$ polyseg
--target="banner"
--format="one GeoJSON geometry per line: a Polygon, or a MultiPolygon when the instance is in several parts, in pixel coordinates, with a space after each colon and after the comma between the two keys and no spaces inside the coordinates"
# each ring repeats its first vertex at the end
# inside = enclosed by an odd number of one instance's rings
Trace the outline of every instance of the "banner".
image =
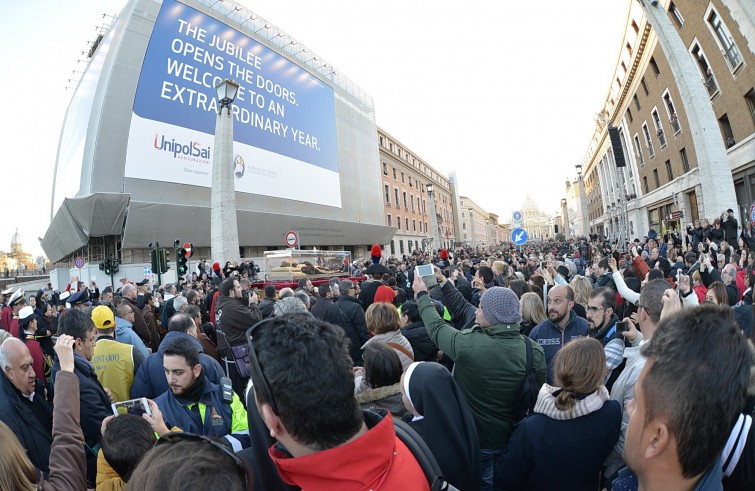
{"type": "Polygon", "coordinates": [[[230,164],[234,170],[236,191],[340,207],[341,203],[334,96],[333,89],[296,64],[214,18],[174,0],[164,0],[151,36],[138,82],[130,128],[125,170],[125,177],[211,187],[214,132],[218,104],[215,85],[227,77],[241,85],[232,107],[234,118],[234,160],[230,164]]]}

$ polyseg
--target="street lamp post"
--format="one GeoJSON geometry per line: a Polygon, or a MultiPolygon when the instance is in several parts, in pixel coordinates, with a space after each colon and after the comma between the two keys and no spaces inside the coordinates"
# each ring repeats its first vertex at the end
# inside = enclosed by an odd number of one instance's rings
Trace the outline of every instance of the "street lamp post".
{"type": "Polygon", "coordinates": [[[579,192],[580,198],[580,219],[581,235],[585,236],[589,236],[589,215],[587,201],[585,194],[585,190],[584,181],[582,175],[582,165],[578,163],[575,167],[578,177],[579,192]]]}
{"type": "Polygon", "coordinates": [[[474,226],[473,209],[469,207],[469,218],[470,224],[471,242],[471,246],[476,249],[477,245],[475,234],[474,226]]]}
{"type": "Polygon", "coordinates": [[[561,199],[562,215],[562,233],[567,241],[570,235],[569,230],[568,204],[568,201],[564,198],[561,199]]]}
{"type": "Polygon", "coordinates": [[[235,98],[239,85],[233,81],[225,79],[216,86],[219,108],[216,121],[214,144],[211,196],[211,253],[213,260],[223,264],[227,261],[232,261],[239,256],[239,244],[235,197],[233,150],[233,124],[232,103],[235,98]],[[228,109],[224,114],[223,108],[228,109]]]}
{"type": "Polygon", "coordinates": [[[436,211],[434,196],[434,188],[433,184],[426,184],[426,190],[428,194],[428,199],[430,211],[430,225],[432,233],[432,249],[439,249],[441,248],[436,211]]]}

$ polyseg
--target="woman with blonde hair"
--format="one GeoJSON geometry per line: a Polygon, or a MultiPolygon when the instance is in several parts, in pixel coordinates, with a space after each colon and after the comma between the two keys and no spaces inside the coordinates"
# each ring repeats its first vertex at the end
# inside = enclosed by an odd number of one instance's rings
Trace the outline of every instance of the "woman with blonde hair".
{"type": "Polygon", "coordinates": [[[522,317],[520,330],[521,334],[528,336],[534,327],[547,319],[542,298],[537,293],[528,292],[523,294],[520,300],[520,313],[522,317]]]}
{"type": "Polygon", "coordinates": [[[580,317],[586,319],[586,308],[593,286],[589,279],[585,276],[577,275],[571,280],[570,285],[574,293],[575,298],[573,310],[580,317]]]}
{"type": "Polygon", "coordinates": [[[606,357],[601,343],[593,338],[580,338],[567,343],[556,355],[553,365],[555,386],[544,384],[541,389],[533,413],[519,423],[511,438],[505,454],[495,472],[497,489],[511,490],[516,489],[532,490],[553,489],[586,490],[600,488],[600,472],[603,464],[619,438],[622,418],[621,407],[617,401],[610,400],[608,391],[603,384],[606,372],[606,357]]]}

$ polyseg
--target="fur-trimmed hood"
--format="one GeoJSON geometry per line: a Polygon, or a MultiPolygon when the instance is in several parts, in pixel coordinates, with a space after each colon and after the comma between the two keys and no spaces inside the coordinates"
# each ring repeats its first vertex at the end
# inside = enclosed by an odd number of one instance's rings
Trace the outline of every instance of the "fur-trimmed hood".
{"type": "Polygon", "coordinates": [[[367,390],[357,395],[356,400],[357,404],[363,404],[380,400],[400,393],[400,384],[398,383],[389,386],[385,386],[367,390]]]}

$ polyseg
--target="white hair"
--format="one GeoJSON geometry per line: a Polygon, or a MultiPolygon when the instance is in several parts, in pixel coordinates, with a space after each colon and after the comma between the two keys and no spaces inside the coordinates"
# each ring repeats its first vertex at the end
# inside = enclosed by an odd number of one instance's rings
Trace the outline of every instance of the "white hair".
{"type": "Polygon", "coordinates": [[[175,312],[181,312],[183,309],[188,303],[188,301],[186,297],[180,296],[176,296],[178,297],[174,297],[173,304],[173,305],[175,312]]]}

